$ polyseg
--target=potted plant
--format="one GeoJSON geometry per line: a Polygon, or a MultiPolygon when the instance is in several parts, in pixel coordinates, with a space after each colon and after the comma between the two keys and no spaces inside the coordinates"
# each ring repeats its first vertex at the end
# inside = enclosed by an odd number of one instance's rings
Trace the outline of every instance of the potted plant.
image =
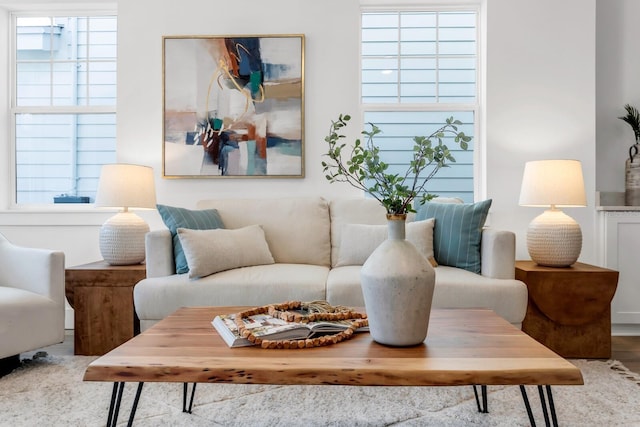
{"type": "Polygon", "coordinates": [[[341,132],[352,117],[341,114],[336,121],[332,121],[329,132],[325,139],[329,146],[327,154],[329,161],[322,161],[323,170],[330,182],[345,182],[368,193],[382,204],[389,214],[399,215],[414,211],[412,201],[422,192],[421,202],[432,199],[434,195],[424,191],[427,182],[443,167],[448,167],[447,162],[456,162],[449,149],[442,141],[448,135],[452,136],[464,151],[468,149],[468,143],[472,138],[457,130],[462,123],[452,117],[448,118],[445,124],[428,136],[414,136],[413,156],[405,175],[394,174],[387,172],[389,165],[380,159],[379,147],[374,144],[374,137],[382,132],[376,125],[369,123],[371,130],[361,131],[367,140],[363,143],[357,138],[350,151],[346,156],[346,144],[341,142],[345,136],[341,132]],[[432,168],[426,177],[422,178],[421,173],[430,166],[432,168]]]}
{"type": "Polygon", "coordinates": [[[633,206],[640,205],[640,157],[638,154],[638,149],[640,142],[640,112],[634,107],[627,103],[624,107],[627,114],[618,118],[629,124],[634,132],[635,142],[629,149],[629,156],[625,163],[625,205],[633,206]]]}
{"type": "Polygon", "coordinates": [[[457,129],[462,123],[452,117],[447,119],[445,124],[428,136],[416,136],[414,140],[413,155],[408,168],[403,175],[388,172],[389,165],[381,160],[379,147],[374,144],[374,137],[382,131],[373,124],[369,124],[371,129],[361,132],[367,138],[364,143],[357,139],[349,151],[346,144],[341,141],[346,137],[341,132],[350,120],[350,115],[340,115],[337,121],[332,121],[329,132],[325,139],[329,146],[327,154],[329,161],[322,161],[323,170],[330,182],[345,182],[369,194],[380,202],[387,212],[387,238],[369,257],[362,267],[360,272],[361,284],[372,338],[379,343],[394,346],[407,346],[421,344],[426,337],[435,282],[435,271],[429,262],[405,237],[406,213],[414,211],[412,201],[422,192],[421,200],[430,200],[434,196],[424,191],[426,183],[443,167],[456,160],[442,140],[449,134],[465,151],[471,138],[457,129]],[[420,176],[428,167],[432,167],[425,177],[420,176]]]}

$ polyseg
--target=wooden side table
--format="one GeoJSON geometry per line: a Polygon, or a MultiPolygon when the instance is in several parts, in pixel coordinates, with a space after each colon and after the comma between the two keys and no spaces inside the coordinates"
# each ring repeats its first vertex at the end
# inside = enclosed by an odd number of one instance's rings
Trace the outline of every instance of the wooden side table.
{"type": "Polygon", "coordinates": [[[572,358],[609,358],[611,354],[611,302],[616,291],[619,272],[582,263],[577,263],[570,267],[564,268],[542,267],[531,261],[516,261],[515,277],[527,284],[529,295],[527,312],[522,325],[522,330],[563,357],[572,358]]]}
{"type": "Polygon", "coordinates": [[[66,269],[66,277],[65,288],[67,300],[74,309],[74,355],[102,355],[128,340],[139,332],[139,321],[135,313],[133,298],[133,289],[136,283],[146,277],[146,266],[142,264],[123,266],[111,266],[103,260],[66,269]]]}

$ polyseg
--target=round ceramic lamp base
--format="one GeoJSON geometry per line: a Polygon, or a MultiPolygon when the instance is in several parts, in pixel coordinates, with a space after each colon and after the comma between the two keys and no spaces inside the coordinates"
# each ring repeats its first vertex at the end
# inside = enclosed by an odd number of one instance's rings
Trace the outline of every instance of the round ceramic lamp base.
{"type": "Polygon", "coordinates": [[[145,257],[145,235],[149,230],[148,224],[141,218],[137,215],[131,212],[121,212],[112,217],[103,224],[100,231],[99,245],[101,253],[105,261],[112,265],[129,265],[138,264],[144,261],[145,257]]]}
{"type": "Polygon", "coordinates": [[[527,233],[527,246],[529,254],[532,260],[538,264],[543,266],[558,267],[567,267],[575,263],[580,255],[582,243],[582,234],[579,224],[572,218],[559,210],[547,210],[542,214],[535,218],[529,225],[527,233]]]}

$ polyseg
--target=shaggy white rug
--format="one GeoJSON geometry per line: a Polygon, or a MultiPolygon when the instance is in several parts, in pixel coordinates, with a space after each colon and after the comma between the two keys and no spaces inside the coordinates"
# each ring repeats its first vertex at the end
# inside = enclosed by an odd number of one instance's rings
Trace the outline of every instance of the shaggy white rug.
{"type": "MultiPolygon", "coordinates": [[[[206,384],[198,384],[192,414],[182,413],[182,384],[145,383],[134,422],[136,426],[352,426],[525,426],[529,424],[519,388],[515,386],[504,387],[488,386],[489,414],[478,414],[472,387],[360,387],[338,386],[285,386],[206,384]]],[[[0,380],[0,426],[102,426],[106,424],[107,412],[112,389],[112,383],[82,382],[85,367],[96,357],[76,356],[49,356],[45,354],[23,362],[23,366],[0,380]]],[[[640,377],[615,361],[597,361],[573,360],[582,371],[585,381],[585,386],[553,386],[553,394],[560,426],[640,426],[640,377]]],[[[126,424],[136,385],[127,383],[119,419],[122,426],[126,424]]],[[[544,425],[536,387],[527,387],[538,425],[544,425]]]]}

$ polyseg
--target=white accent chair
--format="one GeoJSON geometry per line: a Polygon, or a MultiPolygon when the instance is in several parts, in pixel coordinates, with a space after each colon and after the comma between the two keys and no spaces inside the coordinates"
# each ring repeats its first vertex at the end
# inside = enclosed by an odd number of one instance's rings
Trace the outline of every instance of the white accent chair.
{"type": "Polygon", "coordinates": [[[63,251],[21,247],[13,244],[0,234],[0,363],[5,367],[19,363],[19,354],[64,341],[65,287],[65,260],[63,251]]]}

